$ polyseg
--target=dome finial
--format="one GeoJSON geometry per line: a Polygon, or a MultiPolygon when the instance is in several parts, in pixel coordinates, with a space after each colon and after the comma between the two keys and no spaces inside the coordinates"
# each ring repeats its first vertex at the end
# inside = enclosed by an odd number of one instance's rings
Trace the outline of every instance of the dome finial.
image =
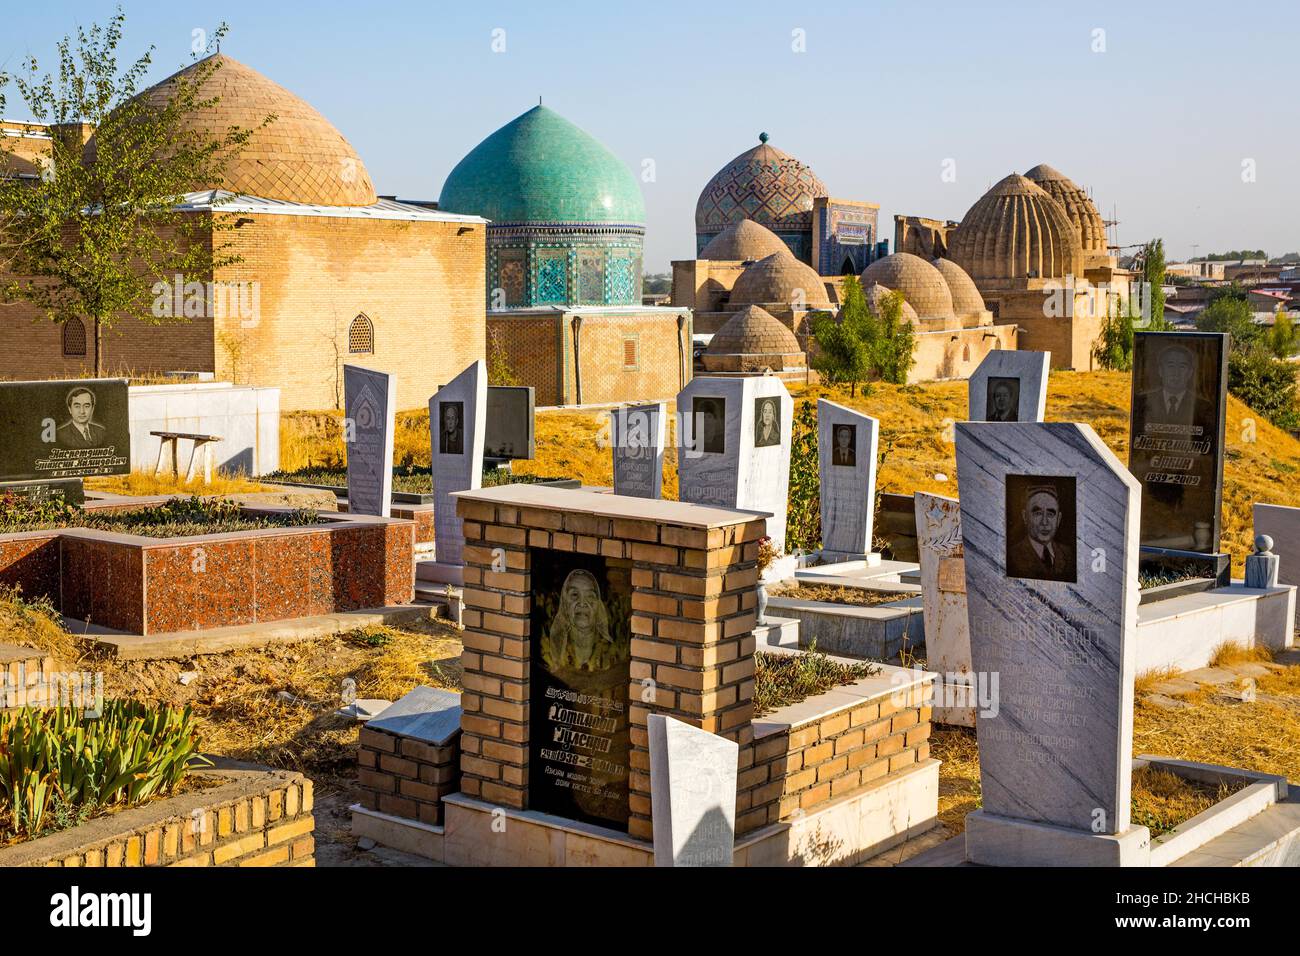
{"type": "Polygon", "coordinates": [[[760,132],[759,137],[760,143],[764,144],[768,142],[769,138],[769,134],[766,132],[760,132]]]}

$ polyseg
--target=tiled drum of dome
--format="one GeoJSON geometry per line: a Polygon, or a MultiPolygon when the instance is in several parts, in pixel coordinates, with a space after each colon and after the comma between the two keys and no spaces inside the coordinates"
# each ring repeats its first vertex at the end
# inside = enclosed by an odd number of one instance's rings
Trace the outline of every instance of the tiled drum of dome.
{"type": "Polygon", "coordinates": [[[636,288],[636,281],[634,268],[636,260],[630,257],[610,257],[607,270],[609,281],[609,304],[635,304],[636,288]]]}
{"type": "Polygon", "coordinates": [[[536,301],[540,303],[563,303],[567,301],[567,258],[551,257],[538,260],[535,285],[536,289],[536,301]]]}

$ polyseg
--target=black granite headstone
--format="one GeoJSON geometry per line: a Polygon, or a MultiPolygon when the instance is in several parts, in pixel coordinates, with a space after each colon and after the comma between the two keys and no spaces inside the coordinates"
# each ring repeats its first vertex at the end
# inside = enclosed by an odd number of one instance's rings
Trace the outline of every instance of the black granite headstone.
{"type": "Polygon", "coordinates": [[[1130,470],[1142,485],[1140,542],[1143,546],[1206,553],[1217,552],[1220,537],[1229,336],[1222,333],[1174,333],[1136,332],[1133,356],[1130,470]]]}
{"type": "Polygon", "coordinates": [[[127,379],[0,383],[0,481],[47,481],[88,476],[130,473],[130,444],[127,379]]]}
{"type": "Polygon", "coordinates": [[[629,814],[629,748],[628,691],[630,670],[631,562],[546,549],[531,550],[532,581],[529,776],[529,808],[626,832],[629,814]]]}
{"type": "Polygon", "coordinates": [[[484,451],[484,459],[518,460],[531,460],[534,456],[534,389],[530,387],[502,386],[489,386],[487,390],[487,412],[484,451]]]}
{"type": "Polygon", "coordinates": [[[61,501],[67,504],[80,505],[85,501],[83,483],[79,478],[51,481],[0,482],[0,497],[11,495],[35,501],[61,501]]]}

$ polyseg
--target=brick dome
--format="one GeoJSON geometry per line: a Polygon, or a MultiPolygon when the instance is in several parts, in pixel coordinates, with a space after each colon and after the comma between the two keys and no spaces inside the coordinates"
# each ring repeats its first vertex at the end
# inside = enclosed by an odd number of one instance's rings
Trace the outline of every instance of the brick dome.
{"type": "MultiPolygon", "coordinates": [[[[864,286],[864,292],[868,306],[874,314],[878,315],[882,312],[884,296],[894,290],[877,283],[864,286]]],[[[916,311],[904,298],[902,302],[902,316],[905,320],[914,325],[920,324],[916,311]]]]}
{"type": "Polygon", "coordinates": [[[921,257],[908,253],[895,253],[873,261],[863,272],[861,278],[864,287],[877,283],[902,293],[905,299],[922,319],[953,317],[954,303],[949,287],[942,274],[930,263],[921,257]]]}
{"type": "Polygon", "coordinates": [[[950,259],[936,258],[931,263],[943,277],[951,293],[955,315],[964,316],[985,311],[985,303],[975,283],[963,269],[950,259]]]}
{"type": "Polygon", "coordinates": [[[708,234],[719,232],[731,223],[751,218],[773,230],[808,230],[811,226],[811,214],[814,198],[828,195],[826,187],[809,167],[794,157],[768,144],[767,133],[762,133],[759,144],[735,157],[712,177],[698,198],[695,217],[697,233],[708,234]]]}
{"type": "Polygon", "coordinates": [[[770,230],[753,220],[745,219],[730,225],[711,240],[699,254],[699,258],[709,260],[736,261],[758,261],[770,255],[788,251],[786,244],[770,230]]]}
{"type": "Polygon", "coordinates": [[[1107,242],[1105,224],[1095,205],[1085,191],[1063,174],[1046,164],[1039,164],[1028,171],[1025,176],[1037,184],[1062,205],[1075,228],[1084,253],[1107,253],[1107,242]]]}
{"type": "Polygon", "coordinates": [[[830,308],[831,304],[823,279],[809,266],[795,258],[787,249],[765,257],[747,267],[737,279],[731,291],[729,303],[733,305],[780,303],[789,306],[800,299],[809,308],[830,308]]]}
{"type": "Polygon", "coordinates": [[[1068,274],[1082,274],[1082,250],[1074,226],[1064,208],[1031,179],[1013,173],[996,184],[970,208],[951,237],[948,255],[977,282],[1042,278],[1062,278],[1068,274]]]}
{"type": "MultiPolygon", "coordinates": [[[[333,125],[305,101],[248,66],[220,53],[199,62],[216,65],[197,95],[202,99],[218,99],[214,105],[191,113],[183,119],[184,129],[210,140],[223,138],[231,126],[255,130],[247,144],[228,161],[222,182],[193,183],[193,191],[218,188],[253,196],[299,203],[338,206],[370,206],[378,200],[368,172],[354,149],[333,125]],[[277,117],[263,128],[258,129],[269,114],[277,117]]],[[[149,103],[162,107],[173,95],[179,80],[191,78],[201,65],[196,62],[139,94],[149,103]]],[[[86,147],[87,159],[93,161],[95,142],[93,136],[86,147]]]]}
{"type": "Polygon", "coordinates": [[[797,339],[790,329],[761,307],[751,304],[729,319],[713,337],[705,354],[719,355],[726,354],[780,354],[797,353],[802,351],[797,339]]]}

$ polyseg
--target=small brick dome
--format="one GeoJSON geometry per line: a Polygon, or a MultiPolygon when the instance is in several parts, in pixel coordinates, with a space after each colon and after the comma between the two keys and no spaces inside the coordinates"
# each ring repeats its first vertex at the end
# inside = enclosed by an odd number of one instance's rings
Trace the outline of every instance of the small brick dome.
{"type": "Polygon", "coordinates": [[[938,258],[932,260],[932,264],[943,277],[949,288],[952,297],[954,311],[957,316],[965,316],[985,311],[985,303],[975,283],[963,269],[950,259],[938,258]]]}
{"type": "MultiPolygon", "coordinates": [[[[868,305],[872,312],[879,315],[883,307],[884,296],[894,290],[877,283],[864,286],[865,297],[868,305]]],[[[904,297],[901,311],[904,319],[914,325],[918,324],[919,320],[915,310],[904,297]]]]}
{"type": "Polygon", "coordinates": [[[719,355],[726,354],[782,354],[797,353],[802,351],[797,339],[790,329],[764,309],[751,304],[730,318],[713,337],[705,354],[719,355]]]}
{"type": "MultiPolygon", "coordinates": [[[[182,134],[189,131],[210,140],[222,139],[231,126],[254,130],[249,142],[228,161],[222,182],[193,183],[192,190],[224,189],[237,193],[298,203],[337,206],[370,206],[378,201],[370,176],[355,150],[333,125],[304,100],[249,67],[223,54],[217,54],[177,72],[139,95],[160,109],[174,94],[175,88],[182,79],[190,80],[203,63],[217,63],[198,94],[201,99],[218,99],[215,104],[184,117],[182,134]],[[259,128],[269,114],[277,117],[265,127],[259,128]]],[[[93,136],[86,146],[86,159],[93,162],[96,141],[93,136]]]]}
{"type": "Polygon", "coordinates": [[[1093,202],[1086,192],[1061,172],[1045,164],[1039,164],[1028,171],[1025,176],[1038,185],[1061,204],[1070,220],[1074,225],[1084,253],[1107,253],[1107,241],[1104,221],[1093,202]]]}
{"type": "Polygon", "coordinates": [[[832,308],[823,279],[809,266],[795,258],[786,248],[749,265],[737,279],[731,291],[729,303],[733,305],[769,304],[782,303],[789,306],[801,297],[808,308],[832,308]]]}
{"type": "Polygon", "coordinates": [[[954,303],[949,287],[942,274],[924,258],[908,253],[895,253],[872,262],[863,272],[861,278],[864,287],[877,283],[901,292],[920,318],[951,318],[954,314],[954,303]]]}
{"type": "Polygon", "coordinates": [[[758,261],[771,255],[789,251],[785,243],[769,229],[753,220],[745,219],[730,225],[708,242],[699,255],[700,259],[728,261],[758,261]]]}
{"type": "Polygon", "coordinates": [[[948,256],[977,282],[1042,278],[1062,278],[1068,274],[1082,275],[1083,259],[1081,245],[1074,226],[1064,208],[1042,188],[1030,179],[1013,173],[996,184],[970,208],[951,237],[948,256]]]}

